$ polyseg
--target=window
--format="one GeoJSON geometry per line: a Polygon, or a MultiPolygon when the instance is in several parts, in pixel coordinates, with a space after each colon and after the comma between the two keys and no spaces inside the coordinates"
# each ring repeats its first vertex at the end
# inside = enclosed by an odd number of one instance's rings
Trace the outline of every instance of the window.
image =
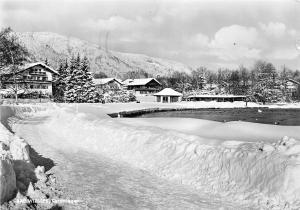
{"type": "Polygon", "coordinates": [[[168,97],[167,96],[163,96],[163,103],[168,103],[168,97]]]}
{"type": "Polygon", "coordinates": [[[172,97],[171,98],[171,102],[178,102],[178,97],[176,96],[172,97]]]}

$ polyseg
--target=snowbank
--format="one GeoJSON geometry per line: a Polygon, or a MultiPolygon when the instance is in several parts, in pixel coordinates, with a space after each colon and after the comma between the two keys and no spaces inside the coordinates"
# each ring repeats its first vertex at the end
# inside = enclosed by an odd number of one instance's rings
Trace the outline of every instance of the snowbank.
{"type": "MultiPolygon", "coordinates": [[[[106,107],[86,106],[82,105],[77,110],[75,106],[67,106],[63,108],[57,108],[49,113],[52,117],[44,126],[44,130],[48,130],[50,135],[55,135],[59,137],[56,142],[50,143],[58,149],[77,152],[82,150],[103,155],[116,160],[126,162],[133,166],[150,172],[161,177],[200,189],[205,192],[223,196],[229,199],[234,199],[251,203],[270,208],[284,209],[300,207],[300,183],[298,179],[300,175],[300,142],[291,138],[273,139],[272,142],[260,141],[253,142],[239,141],[238,135],[230,141],[218,138],[207,138],[200,135],[205,127],[213,122],[199,120],[201,126],[195,125],[196,119],[189,122],[185,119],[186,126],[179,129],[171,129],[167,126],[154,125],[154,123],[142,123],[137,119],[133,119],[130,123],[124,122],[124,119],[112,119],[104,117],[107,112],[106,107]],[[194,125],[192,129],[188,125],[194,125]],[[83,113],[85,110],[88,114],[83,113]]],[[[252,123],[242,123],[236,122],[240,128],[246,128],[252,123]]],[[[299,131],[299,127],[294,127],[294,132],[299,131]]],[[[282,129],[274,125],[273,129],[282,129]]],[[[179,124],[176,128],[180,128],[183,124],[179,124]]]]}
{"type": "MultiPolygon", "coordinates": [[[[9,117],[22,118],[32,114],[38,111],[45,110],[45,108],[41,107],[26,105],[28,106],[0,106],[0,121],[1,119],[0,128],[0,205],[6,202],[5,206],[1,206],[1,208],[14,209],[18,209],[29,208],[32,204],[32,209],[36,209],[38,205],[31,200],[32,197],[28,191],[28,187],[39,180],[44,175],[45,177],[44,171],[41,172],[40,167],[36,168],[31,162],[30,157],[29,146],[26,141],[9,131],[10,128],[8,124],[12,123],[9,117]],[[23,201],[27,201],[27,203],[14,203],[17,193],[23,195],[23,201]]],[[[39,194],[43,194],[42,190],[37,190],[39,194]]],[[[43,178],[42,182],[46,182],[45,178],[43,178]]],[[[51,204],[47,204],[48,206],[52,206],[51,204]]]]}
{"type": "Polygon", "coordinates": [[[5,202],[11,200],[15,196],[17,191],[16,180],[16,175],[14,169],[13,161],[13,157],[10,151],[10,147],[11,141],[12,143],[14,139],[12,134],[0,123],[0,176],[0,205],[1,205],[5,202]]]}
{"type": "Polygon", "coordinates": [[[124,124],[133,126],[135,125],[161,128],[161,129],[177,131],[188,134],[196,135],[206,139],[232,140],[250,142],[264,141],[273,142],[277,141],[286,135],[293,138],[300,139],[300,126],[281,126],[277,125],[263,124],[239,121],[221,122],[198,119],[186,118],[120,118],[116,120],[124,124]]]}
{"type": "Polygon", "coordinates": [[[28,162],[30,162],[29,152],[28,148],[28,144],[22,139],[14,135],[5,128],[3,124],[0,123],[0,135],[1,139],[0,143],[1,143],[6,146],[1,146],[3,147],[7,147],[7,149],[5,150],[0,150],[3,153],[9,152],[9,153],[14,160],[22,160],[28,162]]]}
{"type": "Polygon", "coordinates": [[[7,201],[11,199],[15,196],[16,192],[16,176],[13,167],[12,161],[8,154],[0,148],[0,156],[1,154],[0,163],[0,205],[7,201]]]}
{"type": "Polygon", "coordinates": [[[7,106],[3,105],[0,105],[0,121],[5,127],[9,129],[8,120],[10,117],[25,118],[39,111],[45,110],[49,107],[51,107],[54,105],[48,104],[33,105],[31,104],[23,104],[21,105],[11,105],[7,106]]]}

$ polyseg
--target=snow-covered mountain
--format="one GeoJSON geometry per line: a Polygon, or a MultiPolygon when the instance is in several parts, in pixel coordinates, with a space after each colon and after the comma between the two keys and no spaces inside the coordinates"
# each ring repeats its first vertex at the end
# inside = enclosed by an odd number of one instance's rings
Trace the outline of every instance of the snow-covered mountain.
{"type": "Polygon", "coordinates": [[[180,71],[189,72],[191,68],[181,63],[164,59],[156,58],[140,54],[123,53],[114,51],[107,51],[103,48],[89,42],[75,38],[63,36],[55,33],[45,32],[28,32],[24,33],[17,33],[21,42],[23,42],[32,55],[34,60],[39,60],[43,61],[47,58],[51,66],[57,67],[59,62],[64,59],[70,57],[74,54],[76,56],[78,52],[82,55],[86,55],[89,59],[91,64],[91,71],[96,72],[103,72],[110,76],[115,76],[119,77],[128,71],[137,70],[143,70],[155,76],[160,75],[167,75],[174,71],[180,71]]]}

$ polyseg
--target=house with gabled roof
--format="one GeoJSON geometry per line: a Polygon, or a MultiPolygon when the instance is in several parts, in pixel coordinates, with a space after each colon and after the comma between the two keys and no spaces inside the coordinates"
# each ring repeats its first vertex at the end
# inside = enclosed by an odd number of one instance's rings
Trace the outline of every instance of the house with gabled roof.
{"type": "Polygon", "coordinates": [[[0,69],[1,89],[7,89],[5,90],[15,89],[17,85],[18,92],[24,92],[26,89],[26,92],[39,92],[45,94],[52,95],[52,89],[54,78],[60,74],[55,70],[49,66],[41,62],[36,62],[34,63],[27,63],[23,65],[15,67],[13,66],[8,66],[4,68],[0,69]]]}
{"type": "Polygon", "coordinates": [[[292,79],[287,79],[286,82],[285,86],[286,86],[287,93],[293,98],[299,98],[300,94],[300,82],[297,81],[292,79]]]}
{"type": "Polygon", "coordinates": [[[98,79],[93,79],[93,80],[98,91],[103,92],[101,93],[106,92],[117,91],[123,89],[123,83],[119,80],[115,78],[102,78],[98,79]]]}
{"type": "Polygon", "coordinates": [[[138,95],[145,95],[150,94],[150,95],[159,91],[162,87],[161,83],[157,80],[154,78],[146,78],[142,79],[128,79],[122,82],[127,90],[129,90],[136,91],[134,92],[138,95]]]}

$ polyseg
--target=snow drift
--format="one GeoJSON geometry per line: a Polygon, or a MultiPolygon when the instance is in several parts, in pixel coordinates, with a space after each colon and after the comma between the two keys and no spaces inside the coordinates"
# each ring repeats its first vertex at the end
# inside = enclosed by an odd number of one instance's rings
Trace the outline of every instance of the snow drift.
{"type": "Polygon", "coordinates": [[[0,106],[0,206],[5,202],[12,200],[16,195],[18,191],[26,193],[29,183],[36,179],[34,173],[33,174],[34,167],[31,163],[29,151],[29,146],[25,140],[15,135],[9,131],[9,118],[12,117],[24,117],[38,110],[43,110],[39,107],[26,106],[22,107],[18,106],[13,107],[4,106],[0,106]]]}
{"type": "Polygon", "coordinates": [[[48,114],[52,116],[48,122],[42,125],[44,129],[49,131],[49,135],[57,135],[56,142],[50,143],[59,149],[77,152],[83,150],[106,156],[115,160],[127,162],[133,166],[150,172],[166,179],[188,185],[209,193],[220,195],[225,198],[238,200],[270,208],[285,209],[300,207],[300,166],[300,142],[294,139],[285,137],[275,143],[263,142],[227,141],[216,139],[207,139],[200,136],[156,127],[135,124],[126,124],[117,119],[106,119],[92,120],[86,115],[82,113],[75,114],[67,108],[58,108],[48,114]]]}
{"type": "MultiPolygon", "coordinates": [[[[3,151],[3,149],[4,148],[0,148],[0,156],[1,154],[0,163],[0,205],[5,202],[11,199],[15,196],[16,192],[16,176],[13,168],[12,161],[8,154],[4,154],[7,153],[3,151]]],[[[0,141],[1,147],[3,145],[0,141]]]]}

